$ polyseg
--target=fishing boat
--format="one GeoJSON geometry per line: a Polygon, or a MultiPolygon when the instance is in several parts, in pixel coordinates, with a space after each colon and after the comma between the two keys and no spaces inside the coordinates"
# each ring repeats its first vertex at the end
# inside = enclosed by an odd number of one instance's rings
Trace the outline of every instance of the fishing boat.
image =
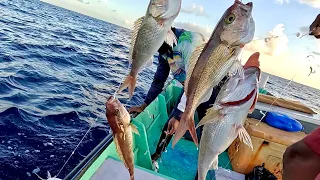
{"type": "MultiPolygon", "coordinates": [[[[133,147],[135,170],[135,180],[145,179],[160,180],[164,179],[191,180],[195,179],[197,168],[198,154],[198,150],[192,140],[187,138],[182,138],[177,144],[173,150],[170,143],[166,150],[158,161],[159,165],[158,171],[155,171],[152,163],[151,156],[155,151],[162,129],[168,118],[168,116],[174,107],[179,95],[183,89],[174,79],[144,111],[134,118],[132,118],[132,123],[138,128],[139,135],[133,134],[134,143],[133,147]]],[[[86,158],[67,175],[64,179],[69,180],[73,179],[88,180],[113,179],[111,180],[124,179],[129,179],[129,173],[119,158],[111,134],[109,134],[86,158]]],[[[244,174],[234,172],[233,169],[241,160],[241,153],[235,157],[235,148],[230,148],[219,155],[219,167],[216,172],[212,171],[208,171],[207,179],[214,179],[220,175],[225,176],[239,177],[239,179],[244,179],[244,174]],[[235,158],[233,163],[229,157],[235,158]]],[[[253,166],[258,164],[251,163],[247,165],[245,169],[235,168],[237,172],[248,172],[252,170],[253,166]]],[[[302,138],[301,134],[294,134],[295,139],[292,143],[302,138]]],[[[283,145],[279,156],[281,161],[281,154],[289,144],[283,145]]],[[[258,146],[257,143],[261,137],[253,140],[254,146],[258,146]]],[[[271,145],[264,153],[272,153],[275,151],[270,150],[271,145]]],[[[260,104],[259,107],[263,110],[268,110],[264,106],[260,104]]],[[[266,138],[262,139],[263,143],[271,140],[266,138]]],[[[195,115],[195,121],[198,121],[197,112],[195,115]]],[[[281,132],[280,138],[287,132],[281,132]]],[[[268,130],[274,134],[276,130],[268,130]]],[[[231,146],[237,144],[236,140],[231,146]]],[[[267,125],[263,125],[264,130],[267,125]]],[[[253,135],[255,130],[251,130],[253,135]]],[[[260,153],[255,150],[255,154],[260,153]]],[[[264,161],[269,161],[268,158],[264,161]]]]}

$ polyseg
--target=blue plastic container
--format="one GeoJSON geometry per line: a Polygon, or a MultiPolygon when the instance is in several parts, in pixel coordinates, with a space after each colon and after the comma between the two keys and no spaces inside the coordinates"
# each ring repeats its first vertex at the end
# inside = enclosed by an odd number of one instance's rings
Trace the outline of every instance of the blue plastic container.
{"type": "Polygon", "coordinates": [[[290,117],[286,115],[274,112],[268,112],[266,116],[266,121],[270,126],[283,130],[290,132],[295,132],[303,130],[303,127],[301,123],[293,118],[290,117]]]}

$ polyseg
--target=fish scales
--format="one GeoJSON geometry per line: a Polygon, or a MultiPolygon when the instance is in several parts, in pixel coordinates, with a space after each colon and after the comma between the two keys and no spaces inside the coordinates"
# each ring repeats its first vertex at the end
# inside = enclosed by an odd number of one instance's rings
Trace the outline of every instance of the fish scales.
{"type": "Polygon", "coordinates": [[[209,40],[204,46],[202,45],[194,51],[188,69],[185,90],[184,88],[186,99],[186,105],[172,143],[172,148],[181,139],[188,129],[197,147],[198,145],[198,140],[194,125],[194,114],[196,109],[200,104],[209,100],[214,86],[218,85],[221,80],[230,72],[237,72],[242,73],[243,69],[240,62],[237,58],[245,44],[249,43],[254,38],[255,24],[251,15],[253,6],[252,2],[244,4],[238,0],[235,0],[234,4],[227,9],[220,19],[213,32],[209,40]]]}
{"type": "Polygon", "coordinates": [[[216,170],[218,166],[218,156],[227,149],[236,138],[237,136],[253,150],[251,139],[243,126],[247,116],[248,112],[253,112],[256,102],[258,94],[258,84],[261,72],[259,68],[259,53],[254,53],[248,60],[244,68],[244,79],[240,78],[239,74],[230,77],[230,78],[222,87],[213,106],[207,110],[205,117],[199,122],[198,127],[204,125],[203,129],[200,144],[198,160],[198,180],[205,180],[208,171],[212,169],[216,170]]]}
{"type": "Polygon", "coordinates": [[[130,180],[134,180],[134,165],[133,142],[133,137],[132,132],[139,134],[136,128],[133,124],[130,123],[130,116],[128,112],[118,99],[111,96],[108,100],[106,104],[106,112],[107,120],[112,131],[113,139],[115,144],[116,150],[120,159],[122,160],[125,166],[128,170],[130,175],[130,180]]]}
{"type": "Polygon", "coordinates": [[[213,50],[209,57],[207,62],[203,63],[203,67],[201,66],[196,66],[193,72],[196,74],[200,75],[200,77],[195,76],[191,76],[190,81],[195,81],[198,83],[192,83],[187,87],[186,91],[187,96],[191,98],[189,103],[194,104],[193,109],[195,109],[201,102],[201,96],[206,93],[209,88],[208,87],[208,86],[213,87],[212,83],[213,84],[217,84],[222,80],[225,75],[223,72],[227,71],[232,66],[233,62],[234,59],[230,58],[234,53],[233,53],[232,49],[229,48],[222,44],[221,44],[214,50],[213,50]],[[196,80],[200,78],[200,81],[196,80]],[[218,81],[216,82],[213,81],[218,81]],[[193,94],[192,96],[190,95],[193,94]]]}

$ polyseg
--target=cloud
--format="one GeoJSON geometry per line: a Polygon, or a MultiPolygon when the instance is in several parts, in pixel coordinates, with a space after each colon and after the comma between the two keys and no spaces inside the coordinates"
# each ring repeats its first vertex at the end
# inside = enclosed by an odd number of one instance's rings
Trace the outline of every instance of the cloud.
{"type": "Polygon", "coordinates": [[[209,38],[212,32],[212,29],[208,28],[210,27],[205,27],[195,24],[197,23],[185,22],[175,22],[173,26],[179,28],[183,28],[183,29],[195,32],[198,32],[202,34],[205,38],[209,38]]]}
{"type": "Polygon", "coordinates": [[[276,2],[280,4],[289,3],[289,0],[276,0],[276,2]]]}
{"type": "Polygon", "coordinates": [[[305,26],[301,26],[303,27],[299,27],[299,31],[304,34],[304,33],[308,33],[309,31],[309,27],[305,26]]]}
{"type": "Polygon", "coordinates": [[[285,29],[283,24],[278,24],[274,29],[267,34],[266,39],[256,38],[250,43],[246,46],[246,50],[253,51],[259,51],[260,53],[264,53],[268,55],[274,56],[278,56],[280,55],[288,49],[288,44],[289,40],[287,36],[284,32],[285,29]]]}
{"type": "Polygon", "coordinates": [[[203,6],[202,5],[198,5],[194,3],[193,3],[191,7],[185,8],[182,7],[180,12],[190,14],[195,14],[195,15],[208,17],[209,16],[205,11],[203,6]]]}
{"type": "Polygon", "coordinates": [[[306,4],[315,8],[320,8],[320,0],[300,0],[298,1],[302,4],[306,4]]]}
{"type": "MultiPolygon", "coordinates": [[[[320,8],[320,0],[296,0],[301,4],[305,4],[315,8],[320,8]]],[[[291,1],[289,0],[275,0],[276,2],[280,4],[288,3],[291,1]]]]}

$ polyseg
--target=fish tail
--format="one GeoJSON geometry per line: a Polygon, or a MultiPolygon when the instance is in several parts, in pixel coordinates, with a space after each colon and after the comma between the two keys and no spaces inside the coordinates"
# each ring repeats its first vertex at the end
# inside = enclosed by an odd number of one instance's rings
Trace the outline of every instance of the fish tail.
{"type": "Polygon", "coordinates": [[[132,76],[129,74],[124,81],[117,92],[118,93],[122,92],[122,91],[128,87],[129,97],[129,99],[131,99],[133,95],[136,84],[136,82],[137,78],[132,76]]]}
{"type": "Polygon", "coordinates": [[[133,168],[129,168],[130,180],[134,180],[134,169],[133,168]]]}
{"type": "Polygon", "coordinates": [[[188,129],[193,140],[196,146],[198,147],[198,140],[195,127],[194,118],[193,120],[193,117],[191,121],[187,121],[189,122],[188,125],[188,129]]]}
{"type": "Polygon", "coordinates": [[[130,180],[134,180],[134,175],[130,175],[130,180]]]}
{"type": "Polygon", "coordinates": [[[175,133],[175,135],[172,144],[172,148],[174,148],[175,144],[183,137],[187,130],[189,130],[190,133],[194,142],[195,142],[196,146],[198,146],[198,141],[197,137],[194,123],[194,119],[193,116],[187,115],[185,115],[185,114],[184,112],[181,118],[180,123],[175,133]],[[186,117],[184,116],[188,116],[186,117]]]}

